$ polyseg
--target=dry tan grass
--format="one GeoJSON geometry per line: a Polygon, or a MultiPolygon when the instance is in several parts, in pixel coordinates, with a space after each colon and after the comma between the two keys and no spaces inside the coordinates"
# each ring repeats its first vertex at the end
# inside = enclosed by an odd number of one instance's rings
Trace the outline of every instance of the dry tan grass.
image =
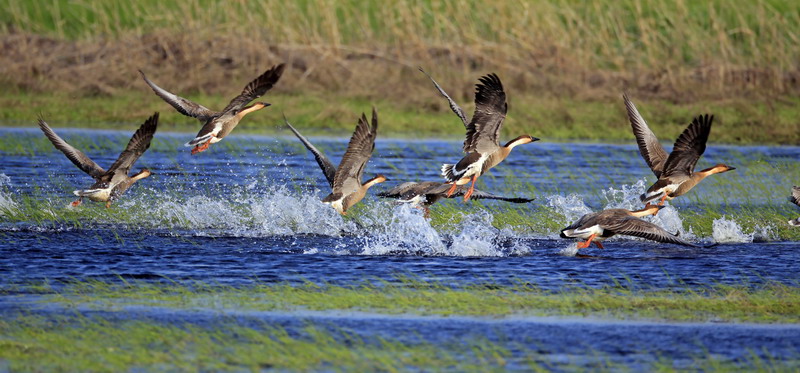
{"type": "Polygon", "coordinates": [[[591,100],[618,96],[624,88],[639,97],[657,97],[679,102],[713,98],[796,95],[800,86],[798,31],[800,27],[800,7],[792,2],[745,1],[698,3],[683,1],[642,0],[624,4],[597,0],[577,3],[553,0],[540,2],[475,0],[370,2],[340,1],[286,2],[276,1],[144,1],[128,4],[53,1],[59,6],[39,7],[8,0],[0,0],[9,14],[0,34],[0,80],[10,90],[33,92],[60,91],[81,95],[113,95],[121,90],[142,88],[135,70],[142,68],[160,84],[176,92],[205,93],[234,92],[239,86],[274,63],[287,62],[292,66],[277,89],[290,93],[318,92],[368,98],[389,98],[407,105],[427,105],[436,94],[416,68],[421,65],[443,81],[454,94],[465,96],[478,76],[495,70],[513,91],[591,100]]]}

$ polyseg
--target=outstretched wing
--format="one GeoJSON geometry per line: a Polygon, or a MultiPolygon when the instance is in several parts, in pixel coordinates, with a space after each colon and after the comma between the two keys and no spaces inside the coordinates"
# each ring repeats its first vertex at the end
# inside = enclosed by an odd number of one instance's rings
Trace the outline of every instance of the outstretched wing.
{"type": "Polygon", "coordinates": [[[233,99],[222,111],[223,114],[231,111],[236,111],[240,110],[251,101],[261,96],[271,89],[277,83],[285,69],[285,64],[282,63],[271,68],[249,83],[243,90],[241,94],[233,99]]]}
{"type": "Polygon", "coordinates": [[[202,122],[206,122],[210,118],[219,114],[203,106],[194,102],[171,93],[163,89],[147,78],[143,71],[139,70],[139,72],[144,80],[157,95],[173,107],[180,113],[184,115],[196,118],[202,122]]]}
{"type": "Polygon", "coordinates": [[[474,152],[485,153],[493,152],[499,145],[499,135],[507,110],[506,96],[501,82],[499,78],[496,74],[492,73],[479,79],[480,83],[476,85],[475,102],[476,106],[474,114],[470,122],[467,127],[467,135],[464,144],[464,151],[468,153],[474,152]]]}
{"type": "Polygon", "coordinates": [[[143,123],[130,139],[126,147],[119,156],[117,160],[109,167],[109,173],[120,171],[126,175],[133,165],[149,147],[157,128],[159,116],[157,111],[143,123]]]}
{"type": "Polygon", "coordinates": [[[422,194],[425,194],[427,190],[442,183],[438,182],[429,182],[405,182],[390,189],[377,194],[378,197],[395,198],[410,199],[422,194]]]}
{"type": "Polygon", "coordinates": [[[68,159],[80,169],[97,180],[107,172],[82,152],[69,144],[57,135],[42,118],[38,118],[38,123],[40,128],[56,149],[60,150],[68,159]]]}
{"type": "Polygon", "coordinates": [[[796,186],[792,186],[792,195],[790,198],[791,202],[792,202],[797,205],[800,206],[800,187],[796,186]]]}
{"type": "Polygon", "coordinates": [[[672,151],[666,161],[663,172],[665,176],[680,175],[691,175],[700,156],[704,153],[713,120],[713,115],[706,114],[696,117],[685,131],[678,137],[672,151]]]}
{"type": "Polygon", "coordinates": [[[635,106],[625,93],[623,96],[629,120],[639,148],[640,153],[657,178],[663,171],[668,155],[663,147],[659,142],[656,136],[649,128],[646,122],[640,114],[635,106]]]}
{"type": "Polygon", "coordinates": [[[304,145],[314,156],[323,173],[328,181],[329,185],[333,187],[334,180],[336,172],[336,166],[320,151],[306,138],[302,135],[289,123],[285,116],[284,117],[285,123],[304,145]]]}
{"type": "Polygon", "coordinates": [[[420,67],[419,66],[419,70],[427,76],[431,80],[435,87],[439,92],[448,102],[451,109],[461,120],[465,127],[469,127],[469,121],[466,116],[462,108],[451,98],[431,76],[420,67]]]}
{"type": "Polygon", "coordinates": [[[378,120],[375,108],[373,106],[371,127],[366,117],[363,113],[350,140],[348,147],[338,167],[335,175],[333,187],[335,192],[346,185],[351,186],[360,186],[364,169],[374,149],[374,144],[377,133],[378,120]]]}
{"type": "MultiPolygon", "coordinates": [[[[533,198],[523,198],[499,196],[491,193],[485,192],[475,189],[471,197],[473,199],[482,199],[499,200],[514,203],[527,203],[533,201],[533,198]]],[[[439,182],[438,185],[429,187],[425,194],[438,195],[444,198],[448,190],[453,185],[439,182]]],[[[449,197],[452,198],[463,196],[468,190],[468,185],[462,185],[457,187],[453,194],[449,197]]]]}
{"type": "Polygon", "coordinates": [[[635,217],[628,217],[624,219],[617,220],[612,224],[602,224],[601,228],[620,235],[627,235],[644,238],[649,240],[666,243],[697,247],[697,246],[682,239],[668,232],[662,228],[654,224],[635,217]]]}

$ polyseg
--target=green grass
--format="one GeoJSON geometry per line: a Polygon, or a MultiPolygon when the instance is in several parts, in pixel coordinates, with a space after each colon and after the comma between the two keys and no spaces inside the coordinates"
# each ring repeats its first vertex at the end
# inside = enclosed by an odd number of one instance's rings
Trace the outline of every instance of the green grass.
{"type": "MultiPolygon", "coordinates": [[[[399,104],[386,100],[375,100],[346,96],[323,97],[312,94],[269,94],[266,98],[273,106],[246,118],[235,130],[235,134],[292,135],[283,124],[282,112],[303,133],[312,136],[326,135],[349,136],[362,112],[369,112],[373,104],[378,110],[380,123],[379,136],[406,138],[435,137],[456,139],[464,136],[465,130],[457,117],[450,112],[443,99],[438,99],[431,106],[420,107],[399,104]]],[[[0,94],[0,125],[20,127],[36,126],[36,119],[41,113],[50,126],[88,128],[135,130],[152,112],[161,111],[159,131],[195,133],[201,125],[198,121],[180,114],[149,91],[142,89],[110,97],[79,97],[54,94],[0,94]]],[[[694,117],[703,113],[714,113],[716,117],[711,143],[746,144],[797,144],[800,140],[800,99],[778,101],[752,100],[703,101],[685,104],[672,103],[665,101],[637,100],[638,107],[656,134],[666,144],[672,143],[694,117]]],[[[501,136],[504,141],[525,133],[550,141],[605,141],[633,143],[634,139],[620,98],[593,101],[565,98],[545,98],[533,96],[515,96],[511,93],[511,108],[501,136]]],[[[191,99],[213,108],[222,108],[227,102],[228,96],[187,95],[191,99]]],[[[472,102],[464,102],[464,108],[471,114],[472,102]]],[[[420,79],[419,83],[427,87],[428,82],[420,79]]]]}
{"type": "MultiPolygon", "coordinates": [[[[319,371],[466,371],[471,372],[504,371],[511,367],[539,372],[557,369],[572,371],[590,369],[601,372],[631,369],[591,351],[586,354],[598,358],[596,362],[579,364],[552,357],[524,346],[504,346],[476,337],[435,344],[424,342],[411,344],[389,339],[374,337],[365,338],[345,331],[328,331],[312,326],[291,333],[279,327],[264,324],[253,327],[224,321],[208,328],[192,324],[166,325],[155,320],[121,321],[114,322],[77,315],[52,318],[20,316],[0,320],[0,366],[13,371],[137,371],[141,370],[214,371],[319,371]]],[[[797,360],[762,358],[755,354],[735,361],[724,361],[712,356],[699,355],[690,360],[673,361],[662,357],[649,365],[654,371],[671,371],[685,364],[705,372],[724,372],[744,369],[755,372],[787,372],[797,370],[797,360]]]]}
{"type": "Polygon", "coordinates": [[[2,293],[22,291],[43,294],[41,302],[56,302],[71,307],[86,306],[99,309],[114,310],[131,305],[193,309],[272,311],[310,310],[315,311],[345,310],[386,314],[461,315],[495,317],[518,316],[590,316],[620,319],[648,319],[678,321],[704,321],[713,320],[733,322],[800,323],[800,288],[776,283],[759,286],[739,286],[711,285],[692,290],[642,289],[632,284],[621,284],[599,288],[571,286],[555,291],[544,290],[527,283],[506,286],[489,283],[453,288],[440,283],[401,278],[396,282],[380,281],[351,286],[322,285],[310,283],[299,285],[257,283],[243,288],[192,282],[183,284],[176,282],[155,283],[133,282],[112,283],[99,281],[75,281],[53,287],[46,283],[15,289],[6,289],[2,293]]]}
{"type": "Polygon", "coordinates": [[[479,341],[442,347],[429,344],[408,345],[395,341],[379,339],[365,341],[358,336],[342,332],[337,335],[309,326],[303,330],[302,335],[290,334],[284,329],[264,324],[260,329],[241,326],[231,322],[212,328],[203,328],[189,324],[172,326],[143,321],[128,321],[117,323],[79,317],[48,320],[32,316],[0,320],[0,361],[5,361],[10,370],[99,371],[159,370],[201,371],[238,370],[259,371],[265,369],[285,370],[400,371],[413,367],[429,369],[477,370],[481,365],[487,364],[502,367],[507,350],[479,341]],[[470,359],[461,358],[465,354],[472,354],[470,359]]]}

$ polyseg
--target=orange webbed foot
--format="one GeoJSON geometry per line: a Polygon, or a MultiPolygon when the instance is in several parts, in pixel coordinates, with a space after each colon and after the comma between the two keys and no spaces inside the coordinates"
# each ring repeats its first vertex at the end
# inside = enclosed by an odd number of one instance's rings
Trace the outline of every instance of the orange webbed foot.
{"type": "Polygon", "coordinates": [[[456,182],[451,182],[452,186],[448,190],[446,196],[448,198],[450,198],[455,191],[457,187],[457,186],[456,182]]]}
{"type": "Polygon", "coordinates": [[[82,200],[80,197],[79,199],[72,202],[69,204],[73,207],[76,207],[82,204],[82,200]]]}
{"type": "Polygon", "coordinates": [[[470,198],[472,195],[474,191],[475,183],[477,179],[477,175],[474,175],[472,178],[470,187],[464,196],[464,202],[467,202],[470,198]]]}
{"type": "Polygon", "coordinates": [[[591,244],[596,235],[597,234],[592,234],[592,235],[588,237],[588,239],[584,242],[580,242],[577,244],[577,248],[580,249],[588,248],[591,244]]]}
{"type": "Polygon", "coordinates": [[[604,247],[602,243],[598,241],[595,241],[594,243],[598,248],[603,249],[604,249],[604,247]]]}
{"type": "Polygon", "coordinates": [[[206,143],[197,146],[191,150],[191,154],[194,155],[196,154],[204,151],[207,150],[210,145],[211,141],[211,139],[209,139],[206,143]]]}

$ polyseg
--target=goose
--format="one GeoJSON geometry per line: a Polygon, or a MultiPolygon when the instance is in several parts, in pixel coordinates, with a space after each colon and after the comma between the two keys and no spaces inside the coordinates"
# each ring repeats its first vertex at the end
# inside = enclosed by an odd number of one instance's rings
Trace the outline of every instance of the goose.
{"type": "Polygon", "coordinates": [[[696,117],[677,139],[671,153],[668,155],[626,94],[623,95],[628,115],[642,157],[658,179],[640,198],[643,203],[648,204],[659,199],[658,205],[663,205],[666,200],[671,200],[686,193],[708,176],[719,173],[735,170],[735,168],[724,164],[718,164],[712,167],[699,171],[694,171],[695,165],[705,150],[714,117],[707,114],[696,117]]]}
{"type": "Polygon", "coordinates": [[[588,248],[593,241],[600,249],[604,248],[601,241],[616,235],[628,235],[664,243],[668,243],[696,247],[696,245],[689,243],[654,224],[640,219],[645,216],[654,215],[665,206],[655,205],[649,205],[640,210],[632,211],[624,209],[610,209],[583,215],[577,222],[561,230],[560,237],[565,238],[576,238],[587,241],[578,243],[577,249],[588,248]]]}
{"type": "Polygon", "coordinates": [[[82,152],[69,144],[56,134],[41,117],[38,122],[40,128],[56,149],[60,150],[75,165],[94,179],[95,183],[87,189],[77,190],[73,192],[79,198],[70,205],[76,207],[81,204],[84,197],[97,202],[106,202],[105,207],[110,208],[111,204],[119,198],[134,183],[151,175],[151,171],[145,168],[133,176],[128,176],[130,169],[149,147],[154,134],[157,128],[159,112],[147,119],[133,135],[125,148],[114,163],[106,171],[82,152]]]}
{"type": "MultiPolygon", "coordinates": [[[[789,198],[791,202],[798,206],[800,206],[800,187],[796,186],[792,186],[792,196],[789,198]]],[[[800,217],[796,218],[798,219],[789,220],[788,223],[793,226],[800,226],[800,217]]]]}
{"type": "MultiPolygon", "coordinates": [[[[405,182],[389,190],[377,194],[377,196],[385,198],[394,198],[403,203],[410,203],[413,207],[423,209],[425,217],[428,217],[430,212],[429,207],[438,201],[443,198],[452,198],[465,195],[467,187],[461,184],[451,196],[447,196],[447,192],[450,187],[449,184],[437,181],[427,181],[425,182],[405,182]]],[[[527,203],[533,201],[533,198],[516,198],[499,196],[475,189],[472,195],[472,199],[484,199],[499,200],[514,203],[527,203]]]]}
{"type": "Polygon", "coordinates": [[[377,135],[378,119],[376,110],[373,106],[371,127],[367,120],[366,115],[363,113],[350,140],[346,151],[337,167],[319,150],[284,118],[285,123],[305,146],[314,156],[333,191],[321,201],[330,205],[342,215],[346,215],[347,210],[365,197],[367,191],[370,187],[388,180],[384,175],[379,174],[363,183],[361,182],[364,169],[375,147],[374,143],[377,135]]]}
{"type": "Polygon", "coordinates": [[[205,151],[211,144],[219,142],[232,131],[247,114],[260,110],[272,104],[265,102],[259,102],[246,106],[251,101],[261,96],[271,89],[280,78],[285,68],[285,63],[274,66],[246,85],[241,94],[232,99],[228,105],[221,111],[215,112],[201,105],[164,90],[146,77],[145,73],[141,69],[139,72],[144,80],[156,94],[182,114],[199,120],[204,125],[194,139],[184,145],[193,148],[191,153],[195,154],[205,151]]]}
{"type": "Polygon", "coordinates": [[[480,83],[476,85],[475,101],[476,107],[472,118],[467,126],[467,135],[462,149],[468,154],[455,164],[444,164],[441,169],[442,175],[451,186],[447,193],[448,197],[452,195],[459,186],[471,182],[471,186],[464,195],[465,203],[472,196],[477,178],[504,160],[516,146],[540,140],[529,135],[522,135],[500,147],[499,136],[507,110],[506,96],[501,82],[498,76],[493,73],[479,78],[480,83]]]}

